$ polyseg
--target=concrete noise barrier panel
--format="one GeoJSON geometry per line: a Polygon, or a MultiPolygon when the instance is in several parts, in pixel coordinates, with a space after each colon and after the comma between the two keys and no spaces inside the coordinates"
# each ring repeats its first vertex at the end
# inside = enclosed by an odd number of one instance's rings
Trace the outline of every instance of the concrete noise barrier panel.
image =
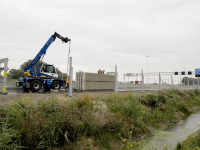
{"type": "Polygon", "coordinates": [[[114,88],[114,82],[84,82],[84,87],[83,85],[82,90],[113,90],[114,88]]]}
{"type": "Polygon", "coordinates": [[[114,82],[115,78],[115,76],[113,75],[100,74],[92,73],[85,73],[87,72],[83,73],[83,81],[90,82],[114,82]]]}
{"type": "Polygon", "coordinates": [[[114,84],[115,76],[113,75],[99,74],[93,73],[79,72],[77,73],[76,74],[76,89],[79,90],[113,90],[114,88],[114,84]]]}

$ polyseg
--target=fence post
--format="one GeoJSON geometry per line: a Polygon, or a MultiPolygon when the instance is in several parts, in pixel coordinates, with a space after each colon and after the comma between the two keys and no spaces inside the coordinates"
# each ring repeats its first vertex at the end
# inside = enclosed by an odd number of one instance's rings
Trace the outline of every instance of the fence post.
{"type": "Polygon", "coordinates": [[[194,78],[193,80],[193,91],[194,89],[194,78]]]}
{"type": "Polygon", "coordinates": [[[182,85],[181,76],[180,79],[180,90],[182,90],[182,85]]]}
{"type": "Polygon", "coordinates": [[[70,62],[69,75],[69,84],[68,97],[72,97],[72,92],[73,82],[72,84],[73,80],[73,72],[72,61],[72,57],[70,57],[70,62]]]}
{"type": "Polygon", "coordinates": [[[161,80],[160,71],[159,74],[159,91],[161,91],[161,80]]]}
{"type": "Polygon", "coordinates": [[[187,79],[187,88],[189,91],[189,79],[187,79]]]}
{"type": "Polygon", "coordinates": [[[117,82],[118,78],[117,65],[115,65],[115,92],[117,95],[118,89],[118,80],[117,82]]]}
{"type": "Polygon", "coordinates": [[[142,94],[144,91],[144,79],[143,72],[143,68],[142,71],[142,77],[141,75],[142,79],[142,94]]]}
{"type": "Polygon", "coordinates": [[[171,89],[173,89],[173,79],[171,74],[171,89]]]}

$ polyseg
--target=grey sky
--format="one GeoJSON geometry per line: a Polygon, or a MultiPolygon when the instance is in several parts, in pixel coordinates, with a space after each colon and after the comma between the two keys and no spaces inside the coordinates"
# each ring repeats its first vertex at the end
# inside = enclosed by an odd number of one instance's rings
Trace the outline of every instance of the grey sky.
{"type": "MultiPolygon", "coordinates": [[[[199,60],[200,50],[200,0],[127,0],[123,1],[109,0],[89,0],[85,1],[81,0],[66,1],[62,0],[39,0],[30,1],[20,0],[9,0],[5,1],[1,0],[0,3],[0,32],[0,58],[9,57],[9,69],[13,68],[18,69],[22,63],[29,59],[33,59],[45,43],[55,31],[61,35],[72,39],[71,48],[71,55],[73,59],[74,74],[79,70],[86,72],[97,72],[98,69],[103,69],[107,72],[113,72],[115,64],[118,64],[119,80],[123,81],[123,73],[132,73],[141,72],[141,68],[147,71],[147,60],[146,56],[149,55],[149,72],[170,71],[183,71],[185,67],[187,71],[194,71],[194,69],[200,67],[199,60]]],[[[66,72],[67,65],[68,44],[63,44],[58,38],[48,50],[46,55],[44,61],[57,67],[63,72],[66,72]]]]}

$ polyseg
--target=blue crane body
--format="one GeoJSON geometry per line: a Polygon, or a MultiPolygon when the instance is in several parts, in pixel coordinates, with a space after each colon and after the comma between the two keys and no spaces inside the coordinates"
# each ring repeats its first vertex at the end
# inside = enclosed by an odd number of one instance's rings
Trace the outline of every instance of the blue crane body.
{"type": "Polygon", "coordinates": [[[56,38],[56,37],[62,40],[62,42],[66,43],[71,40],[66,37],[67,38],[65,38],[61,36],[57,33],[55,31],[54,35],[52,35],[46,43],[35,57],[29,64],[28,66],[24,68],[24,76],[26,77],[19,77],[19,81],[16,82],[16,85],[19,86],[23,86],[24,89],[29,89],[33,91],[37,91],[41,89],[42,85],[44,89],[60,89],[62,85],[64,88],[66,85],[66,81],[62,79],[57,79],[58,76],[53,65],[43,64],[42,65],[39,61],[40,60],[42,56],[42,60],[44,56],[45,55],[47,50],[52,43],[56,38]],[[39,62],[39,63],[35,70],[34,69],[36,65],[38,62],[39,62]]]}

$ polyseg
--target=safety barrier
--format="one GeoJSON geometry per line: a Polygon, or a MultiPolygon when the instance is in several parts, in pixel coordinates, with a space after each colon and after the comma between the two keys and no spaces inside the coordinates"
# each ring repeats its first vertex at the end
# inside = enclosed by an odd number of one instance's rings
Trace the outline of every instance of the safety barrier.
{"type": "Polygon", "coordinates": [[[0,80],[0,82],[2,82],[3,83],[2,88],[2,90],[0,90],[0,94],[7,94],[6,86],[7,78],[7,71],[9,70],[8,65],[8,58],[2,58],[4,59],[0,59],[0,75],[1,73],[4,69],[3,79],[0,80]],[[4,67],[1,67],[1,64],[4,63],[4,67]]]}

